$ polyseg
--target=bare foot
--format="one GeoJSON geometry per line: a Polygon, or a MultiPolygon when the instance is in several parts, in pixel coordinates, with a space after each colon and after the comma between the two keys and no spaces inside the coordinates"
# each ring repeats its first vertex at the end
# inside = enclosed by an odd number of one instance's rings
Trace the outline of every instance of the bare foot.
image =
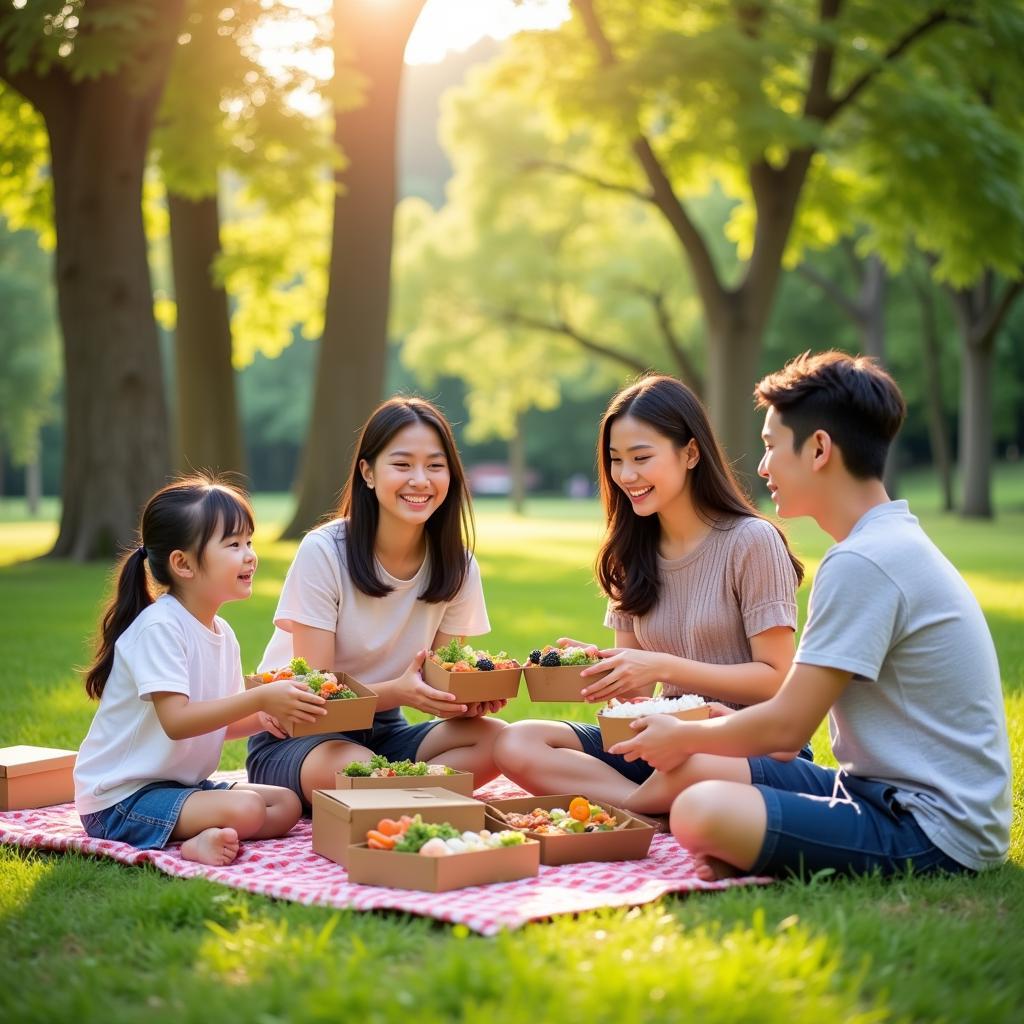
{"type": "Polygon", "coordinates": [[[237,832],[231,828],[209,828],[181,844],[181,852],[182,858],[213,866],[224,866],[234,861],[239,851],[239,841],[237,832]]]}
{"type": "Polygon", "coordinates": [[[719,859],[705,855],[693,854],[695,865],[695,872],[698,878],[707,882],[711,882],[726,878],[735,877],[741,874],[740,870],[729,864],[719,859]]]}

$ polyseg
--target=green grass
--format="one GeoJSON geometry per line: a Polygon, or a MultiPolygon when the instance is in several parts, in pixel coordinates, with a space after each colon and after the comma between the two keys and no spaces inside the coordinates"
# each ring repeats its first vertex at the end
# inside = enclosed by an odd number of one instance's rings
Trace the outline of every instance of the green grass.
{"type": "MultiPolygon", "coordinates": [[[[1017,1021],[1024,998],[1022,922],[1024,918],[1024,825],[1018,784],[1010,865],[975,879],[783,883],[769,889],[667,899],[647,907],[562,918],[488,940],[419,918],[307,908],[75,856],[37,855],[0,847],[0,1019],[24,1022],[95,1021],[319,1020],[525,1022],[533,1020],[766,1022],[1017,1021]]],[[[12,501],[0,502],[0,656],[4,665],[0,742],[78,746],[93,712],[72,669],[89,659],[88,638],[107,585],[108,568],[26,560],[44,552],[56,533],[52,517],[28,523],[12,501]]],[[[487,643],[519,654],[559,633],[599,640],[603,604],[589,573],[601,527],[596,504],[537,500],[526,519],[514,518],[501,501],[478,503],[478,549],[494,631],[487,643]]],[[[904,487],[929,532],[964,573],[986,611],[1000,655],[1016,777],[1024,764],[1024,469],[1001,469],[995,494],[1001,515],[993,525],[938,515],[929,480],[909,478],[904,487]]],[[[247,664],[255,663],[266,641],[277,592],[295,545],[273,540],[288,505],[279,495],[257,500],[262,567],[253,599],[223,609],[238,634],[247,664]]],[[[799,523],[788,532],[813,573],[827,541],[811,524],[799,523]]],[[[542,713],[556,718],[587,713],[578,705],[546,705],[542,713]]],[[[223,768],[241,766],[244,746],[239,741],[226,747],[223,768]]],[[[504,713],[510,720],[539,712],[520,697],[504,713]]],[[[820,732],[815,751],[826,753],[820,732]]]]}

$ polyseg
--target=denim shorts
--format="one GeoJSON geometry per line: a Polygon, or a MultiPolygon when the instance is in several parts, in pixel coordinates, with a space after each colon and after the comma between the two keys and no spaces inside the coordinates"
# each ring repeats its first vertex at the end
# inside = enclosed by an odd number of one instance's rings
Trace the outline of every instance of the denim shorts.
{"type": "Polygon", "coordinates": [[[192,794],[203,791],[231,789],[233,783],[204,780],[193,786],[186,786],[179,783],[161,781],[149,784],[109,808],[80,816],[84,828],[89,837],[126,843],[138,849],[162,849],[167,845],[185,802],[192,794]]]}
{"type": "MultiPolygon", "coordinates": [[[[596,725],[576,722],[564,722],[572,728],[581,744],[583,752],[607,764],[636,785],[642,784],[655,772],[645,760],[638,759],[631,762],[626,760],[624,756],[610,754],[604,750],[600,727],[596,725]]],[[[800,750],[799,757],[809,761],[813,761],[813,753],[809,745],[800,750]]]]}
{"type": "Polygon", "coordinates": [[[752,782],[764,798],[767,814],[767,825],[764,843],[750,874],[807,876],[824,869],[834,869],[838,874],[859,875],[878,871],[884,876],[910,871],[919,874],[938,871],[956,874],[970,871],[932,844],[910,812],[899,804],[894,786],[803,761],[780,762],[767,758],[749,759],[752,782]]]}
{"type": "Polygon", "coordinates": [[[377,714],[370,729],[339,733],[327,733],[295,738],[279,739],[266,731],[249,737],[246,767],[249,780],[254,783],[280,786],[291,790],[302,799],[304,813],[308,816],[312,810],[303,797],[300,778],[302,764],[310,752],[322,743],[341,740],[358,744],[391,760],[416,759],[416,754],[424,738],[441,720],[412,724],[407,721],[398,707],[377,714]]]}

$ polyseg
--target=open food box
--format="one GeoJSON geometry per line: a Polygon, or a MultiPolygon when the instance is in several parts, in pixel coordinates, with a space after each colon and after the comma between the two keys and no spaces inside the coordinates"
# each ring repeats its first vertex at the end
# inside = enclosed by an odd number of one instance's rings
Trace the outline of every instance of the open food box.
{"type": "Polygon", "coordinates": [[[428,765],[426,774],[407,774],[411,770],[417,768],[422,762],[413,765],[409,762],[387,762],[385,758],[375,755],[371,761],[359,763],[367,770],[378,772],[378,774],[347,774],[350,769],[341,769],[336,774],[335,789],[342,790],[440,788],[466,796],[471,797],[475,789],[473,774],[437,765],[428,765]],[[372,767],[377,761],[381,762],[379,767],[372,767]],[[392,770],[397,774],[387,774],[392,770]]]}
{"type": "Polygon", "coordinates": [[[74,801],[73,770],[77,754],[70,750],[21,745],[0,749],[0,811],[31,809],[74,801]]]}
{"type": "MultiPolygon", "coordinates": [[[[590,861],[617,861],[642,859],[647,856],[655,830],[653,826],[633,817],[627,811],[602,803],[602,809],[617,820],[611,831],[601,831],[556,835],[527,831],[526,835],[540,842],[540,862],[545,865],[559,865],[590,861]]],[[[528,815],[537,808],[547,811],[558,808],[566,811],[578,796],[562,794],[487,801],[487,824],[492,830],[512,827],[505,817],[510,814],[528,815]]]]}
{"type": "Polygon", "coordinates": [[[524,675],[531,700],[535,702],[583,702],[582,689],[601,679],[600,675],[581,677],[582,670],[599,663],[600,659],[589,655],[586,648],[578,647],[559,648],[548,644],[543,649],[532,651],[524,667],[524,675]]]}
{"type": "Polygon", "coordinates": [[[365,844],[352,846],[349,851],[348,875],[351,882],[395,888],[437,892],[533,877],[538,875],[540,844],[531,838],[518,845],[468,851],[441,857],[372,849],[365,844]]]}
{"type": "Polygon", "coordinates": [[[485,809],[482,802],[442,788],[314,790],[312,804],[312,847],[314,852],[346,867],[349,853],[354,844],[365,842],[366,832],[376,827],[381,818],[420,814],[425,822],[448,822],[461,830],[484,828],[485,809]]]}
{"type": "Polygon", "coordinates": [[[473,649],[471,645],[462,645],[456,640],[428,656],[422,668],[423,679],[433,688],[453,693],[459,703],[472,703],[494,700],[509,700],[517,695],[523,670],[516,660],[499,655],[491,656],[489,652],[473,649]]]}
{"type": "MultiPolygon", "coordinates": [[[[631,722],[638,716],[628,717],[612,717],[600,712],[598,718],[604,750],[608,751],[614,744],[634,738],[636,734],[631,727],[631,722]]],[[[667,712],[673,717],[683,720],[702,720],[710,717],[710,708],[707,704],[674,712],[667,712]]],[[[649,714],[664,713],[652,710],[643,713],[649,714]]]]}
{"type": "MultiPolygon", "coordinates": [[[[288,718],[281,722],[283,729],[293,738],[325,733],[344,732],[371,728],[378,701],[377,694],[347,674],[338,673],[336,677],[339,690],[355,693],[355,697],[328,699],[323,707],[328,714],[318,717],[315,722],[298,722],[288,718]]],[[[265,684],[268,673],[257,673],[244,676],[246,690],[265,684]]],[[[301,681],[302,676],[294,677],[301,681]]]]}

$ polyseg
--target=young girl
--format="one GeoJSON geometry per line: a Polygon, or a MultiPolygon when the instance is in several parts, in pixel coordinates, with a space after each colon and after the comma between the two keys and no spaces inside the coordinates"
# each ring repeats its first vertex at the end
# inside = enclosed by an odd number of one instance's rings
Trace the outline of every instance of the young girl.
{"type": "Polygon", "coordinates": [[[429,687],[419,674],[427,653],[458,635],[477,635],[490,631],[477,564],[469,550],[472,520],[464,474],[449,423],[435,406],[419,398],[392,398],[374,412],[362,430],[336,518],[305,535],[285,580],[274,621],[275,631],[259,667],[261,671],[285,665],[298,655],[314,666],[348,674],[376,690],[379,700],[372,729],[287,739],[275,728],[250,738],[247,766],[250,779],[288,787],[301,797],[308,814],[313,789],[334,787],[336,771],[375,753],[394,759],[426,760],[473,773],[478,786],[496,775],[492,746],[505,723],[482,716],[503,704],[457,704],[452,694],[429,687]],[[404,705],[438,717],[413,726],[402,715],[404,705]]]}
{"type": "Polygon", "coordinates": [[[140,546],[121,562],[115,596],[102,617],[100,647],[86,678],[86,693],[100,702],[75,766],[76,808],[90,837],[126,842],[140,849],[160,848],[179,840],[183,858],[213,865],[229,864],[237,856],[240,840],[283,836],[300,816],[299,800],[284,788],[208,781],[207,776],[217,768],[224,741],[265,729],[268,715],[311,721],[323,714],[321,698],[287,681],[244,691],[239,646],[229,625],[216,614],[223,602],[250,597],[257,558],[252,546],[253,515],[247,499],[235,489],[202,476],[172,483],[150,498],[142,516],[140,546]],[[147,574],[166,592],[154,600],[147,574]]]}
{"type": "MultiPolygon", "coordinates": [[[[765,700],[777,691],[793,658],[796,621],[795,591],[803,572],[778,529],[762,517],[743,494],[724,459],[699,400],[685,385],[668,376],[649,376],[613,397],[602,421],[598,449],[601,489],[608,529],[597,563],[598,579],[610,602],[604,624],[615,631],[615,647],[597,651],[603,662],[582,672],[589,683],[582,692],[589,702],[651,694],[661,680],[665,697],[695,692],[715,701],[715,713],[765,700]]],[[[686,780],[654,773],[647,763],[605,753],[598,726],[572,722],[528,721],[513,724],[499,740],[495,756],[504,774],[531,792],[580,792],[641,813],[664,814],[686,780]]],[[[730,778],[729,758],[695,758],[678,770],[730,778]]],[[[563,637],[561,645],[579,643],[563,637]]]]}

